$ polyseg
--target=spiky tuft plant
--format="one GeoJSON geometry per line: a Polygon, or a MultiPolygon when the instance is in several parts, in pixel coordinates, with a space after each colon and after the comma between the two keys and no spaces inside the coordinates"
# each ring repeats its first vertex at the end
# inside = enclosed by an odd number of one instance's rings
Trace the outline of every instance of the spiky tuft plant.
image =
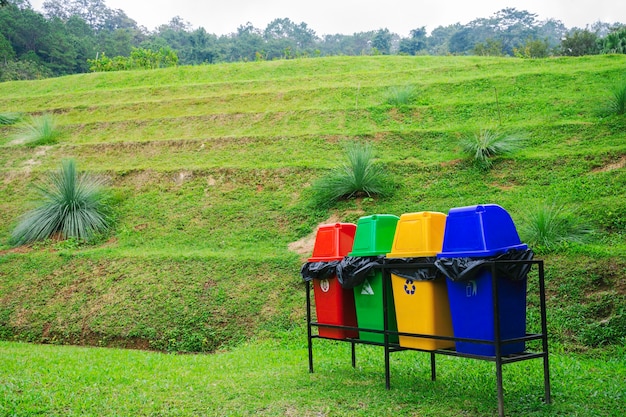
{"type": "Polygon", "coordinates": [[[6,113],[0,113],[0,125],[11,125],[16,123],[21,120],[22,115],[19,113],[12,112],[8,112],[6,113]]]}
{"type": "Polygon", "coordinates": [[[626,114],[626,79],[620,82],[615,84],[610,90],[611,94],[608,105],[610,112],[618,115],[622,115],[626,114]]]}
{"type": "Polygon", "coordinates": [[[28,121],[24,122],[19,128],[15,136],[14,142],[27,145],[28,146],[35,146],[52,145],[56,142],[60,132],[57,127],[55,117],[50,114],[46,114],[36,117],[30,117],[28,121]]]}
{"type": "Polygon", "coordinates": [[[387,92],[385,102],[389,105],[396,107],[406,106],[410,104],[414,101],[416,95],[415,90],[412,86],[405,86],[401,87],[391,87],[387,92]]]}
{"type": "Polygon", "coordinates": [[[314,196],[314,203],[319,206],[329,206],[341,199],[362,196],[372,197],[376,195],[383,197],[388,196],[392,193],[393,185],[390,176],[384,167],[374,161],[374,150],[370,143],[351,142],[345,145],[345,151],[347,162],[333,170],[327,175],[313,184],[312,189],[314,196]]]}
{"type": "Polygon", "coordinates": [[[581,243],[587,240],[592,232],[591,228],[580,221],[577,217],[570,213],[561,205],[552,204],[550,205],[541,205],[527,212],[520,226],[520,233],[522,240],[532,247],[537,253],[545,253],[554,252],[561,248],[568,243],[581,243]]]}
{"type": "Polygon", "coordinates": [[[111,222],[103,180],[85,173],[79,174],[76,169],[76,163],[72,160],[67,160],[62,163],[62,169],[49,175],[49,184],[42,184],[37,187],[41,195],[41,201],[38,207],[24,215],[19,223],[12,233],[11,242],[16,246],[52,238],[58,238],[62,239],[73,238],[86,241],[98,233],[104,232],[109,229],[111,222]]]}
{"type": "Polygon", "coordinates": [[[477,133],[472,136],[463,138],[460,143],[465,154],[476,163],[479,167],[487,169],[493,165],[492,159],[495,157],[509,154],[521,148],[526,139],[524,135],[518,134],[513,135],[487,129],[482,129],[477,133]]]}

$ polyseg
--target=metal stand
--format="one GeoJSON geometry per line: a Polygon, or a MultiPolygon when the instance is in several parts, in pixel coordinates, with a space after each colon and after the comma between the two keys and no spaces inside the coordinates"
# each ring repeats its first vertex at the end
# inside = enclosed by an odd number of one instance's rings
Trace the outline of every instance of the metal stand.
{"type": "MultiPolygon", "coordinates": [[[[551,404],[547,328],[546,313],[544,267],[542,259],[530,261],[494,261],[488,262],[484,265],[491,268],[493,295],[494,333],[494,341],[489,341],[474,339],[440,336],[390,331],[388,322],[387,283],[391,278],[390,266],[387,262],[381,266],[383,274],[383,304],[384,330],[369,329],[312,322],[310,294],[310,284],[306,283],[307,332],[308,340],[309,372],[313,373],[313,348],[312,340],[317,338],[350,342],[352,351],[352,367],[356,365],[355,344],[362,344],[384,346],[385,378],[385,388],[390,390],[390,353],[408,350],[430,352],[431,380],[436,381],[436,355],[440,354],[495,362],[498,405],[498,416],[504,417],[503,365],[515,362],[539,358],[543,358],[543,364],[545,403],[551,404]],[[502,340],[500,332],[497,268],[499,263],[518,263],[536,265],[538,269],[541,324],[541,333],[535,334],[528,334],[524,337],[512,339],[502,340]],[[495,351],[495,356],[484,356],[458,352],[452,349],[425,350],[400,346],[389,342],[389,335],[413,336],[423,338],[486,344],[493,344],[495,351]],[[384,334],[384,342],[380,343],[355,339],[331,339],[313,334],[312,327],[323,327],[372,332],[384,334]],[[502,345],[519,342],[542,340],[542,349],[538,352],[526,352],[510,355],[502,355],[502,345]]],[[[432,268],[433,264],[405,264],[406,267],[417,267],[432,268]]],[[[398,269],[398,264],[393,266],[398,269]]]]}

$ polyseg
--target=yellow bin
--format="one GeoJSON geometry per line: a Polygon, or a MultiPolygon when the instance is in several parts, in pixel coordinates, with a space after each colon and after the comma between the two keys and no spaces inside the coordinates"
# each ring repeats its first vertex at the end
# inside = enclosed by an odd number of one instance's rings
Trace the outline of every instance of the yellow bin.
{"type": "MultiPolygon", "coordinates": [[[[398,331],[401,332],[453,337],[453,331],[445,276],[433,280],[420,280],[409,279],[391,274],[392,284],[398,331]]],[[[415,262],[428,263],[434,262],[434,258],[442,249],[446,215],[441,212],[423,212],[403,214],[398,221],[391,253],[387,253],[387,258],[426,258],[415,262]]],[[[454,347],[454,342],[450,341],[408,336],[399,336],[399,346],[424,350],[433,350],[454,347]]]]}

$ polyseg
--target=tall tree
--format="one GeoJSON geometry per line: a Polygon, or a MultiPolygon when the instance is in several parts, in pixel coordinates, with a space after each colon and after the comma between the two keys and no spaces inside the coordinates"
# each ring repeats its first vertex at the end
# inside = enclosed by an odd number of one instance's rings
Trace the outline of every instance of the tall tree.
{"type": "Polygon", "coordinates": [[[99,51],[98,50],[96,42],[96,33],[84,20],[77,16],[74,16],[69,18],[65,24],[68,38],[70,43],[73,45],[76,56],[74,66],[74,72],[88,72],[89,68],[88,59],[93,59],[99,51]]]}
{"type": "Polygon", "coordinates": [[[146,31],[145,28],[139,26],[136,21],[127,16],[123,10],[117,9],[107,9],[105,12],[105,16],[104,23],[97,29],[101,31],[104,30],[110,31],[114,31],[118,29],[127,29],[139,34],[145,34],[146,31]]]}
{"type": "Polygon", "coordinates": [[[261,29],[256,28],[248,21],[245,25],[241,25],[237,28],[237,32],[220,38],[220,42],[224,51],[224,59],[227,61],[253,61],[259,56],[265,56],[265,44],[261,29]]]}
{"type": "Polygon", "coordinates": [[[550,48],[556,50],[557,50],[561,42],[565,36],[568,32],[568,30],[565,26],[560,20],[553,19],[549,19],[538,23],[537,31],[535,37],[538,39],[542,39],[547,41],[550,48]]]}
{"type": "Polygon", "coordinates": [[[267,54],[267,58],[272,59],[284,57],[288,58],[295,54],[296,46],[292,37],[294,24],[291,20],[287,18],[277,19],[270,22],[264,30],[263,35],[265,42],[265,49],[267,54]]]}
{"type": "Polygon", "coordinates": [[[70,74],[75,72],[77,53],[75,47],[75,43],[71,42],[71,38],[67,30],[67,26],[59,18],[55,18],[48,22],[48,29],[45,40],[45,47],[40,50],[39,53],[45,63],[55,74],[62,75],[70,74]]]}
{"type": "Polygon", "coordinates": [[[375,48],[381,53],[385,55],[389,55],[391,51],[392,41],[392,35],[386,27],[385,29],[379,29],[372,40],[372,47],[375,48]]]}
{"type": "Polygon", "coordinates": [[[12,46],[8,39],[6,39],[4,35],[0,32],[0,63],[4,63],[6,65],[8,61],[12,61],[16,56],[12,46]]]}
{"type": "Polygon", "coordinates": [[[626,25],[624,27],[614,30],[602,39],[602,53],[609,54],[626,54],[626,25]]]}
{"type": "Polygon", "coordinates": [[[276,19],[269,23],[263,34],[266,44],[267,51],[270,58],[274,58],[284,56],[288,53],[292,55],[297,55],[311,50],[314,46],[317,39],[314,31],[308,27],[306,23],[301,23],[297,24],[286,18],[281,19],[276,19]]]}
{"type": "Polygon", "coordinates": [[[506,8],[499,11],[492,17],[484,21],[485,29],[493,28],[494,38],[502,42],[504,52],[510,55],[513,53],[513,49],[523,44],[527,39],[536,37],[537,29],[537,15],[524,11],[520,11],[514,8],[506,8]]]}
{"type": "Polygon", "coordinates": [[[560,53],[566,56],[575,56],[594,55],[599,53],[600,49],[598,43],[599,38],[596,33],[592,32],[587,29],[582,30],[580,29],[575,29],[566,34],[560,45],[560,53]]]}
{"type": "Polygon", "coordinates": [[[476,28],[464,26],[453,33],[448,40],[448,51],[453,54],[464,54],[473,50],[477,44],[484,40],[485,42],[489,39],[476,28]]]}
{"type": "Polygon", "coordinates": [[[192,63],[196,64],[205,63],[214,63],[218,60],[219,56],[216,45],[217,41],[217,37],[214,35],[208,34],[205,29],[201,27],[188,34],[191,47],[190,56],[186,58],[192,63]]]}
{"type": "Polygon", "coordinates": [[[427,40],[427,49],[430,54],[439,55],[444,55],[450,53],[449,44],[450,40],[455,33],[462,29],[462,26],[459,22],[451,25],[438,27],[433,30],[427,40]]]}
{"type": "Polygon", "coordinates": [[[420,51],[425,50],[427,43],[427,34],[426,30],[424,26],[416,29],[411,30],[409,38],[405,38],[401,39],[399,46],[399,53],[405,53],[411,55],[416,55],[420,51]]]}
{"type": "Polygon", "coordinates": [[[103,26],[107,18],[107,14],[110,10],[106,5],[104,0],[46,0],[43,4],[43,9],[48,17],[56,17],[66,22],[72,16],[78,16],[85,20],[92,28],[99,29],[103,26]]]}
{"type": "Polygon", "coordinates": [[[45,41],[46,35],[49,29],[47,20],[40,14],[36,12],[29,7],[21,9],[19,5],[12,4],[0,10],[0,31],[11,44],[18,58],[29,55],[30,59],[37,59],[37,52],[46,49],[45,41]]]}

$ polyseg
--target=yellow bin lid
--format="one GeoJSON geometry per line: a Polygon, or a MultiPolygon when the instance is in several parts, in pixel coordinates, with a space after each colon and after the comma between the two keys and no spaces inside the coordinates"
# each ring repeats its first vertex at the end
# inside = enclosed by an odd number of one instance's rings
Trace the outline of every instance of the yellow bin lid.
{"type": "Polygon", "coordinates": [[[444,233],[445,229],[446,216],[445,213],[426,211],[422,212],[401,214],[395,233],[391,252],[386,255],[389,258],[433,257],[442,251],[444,233]]]}

